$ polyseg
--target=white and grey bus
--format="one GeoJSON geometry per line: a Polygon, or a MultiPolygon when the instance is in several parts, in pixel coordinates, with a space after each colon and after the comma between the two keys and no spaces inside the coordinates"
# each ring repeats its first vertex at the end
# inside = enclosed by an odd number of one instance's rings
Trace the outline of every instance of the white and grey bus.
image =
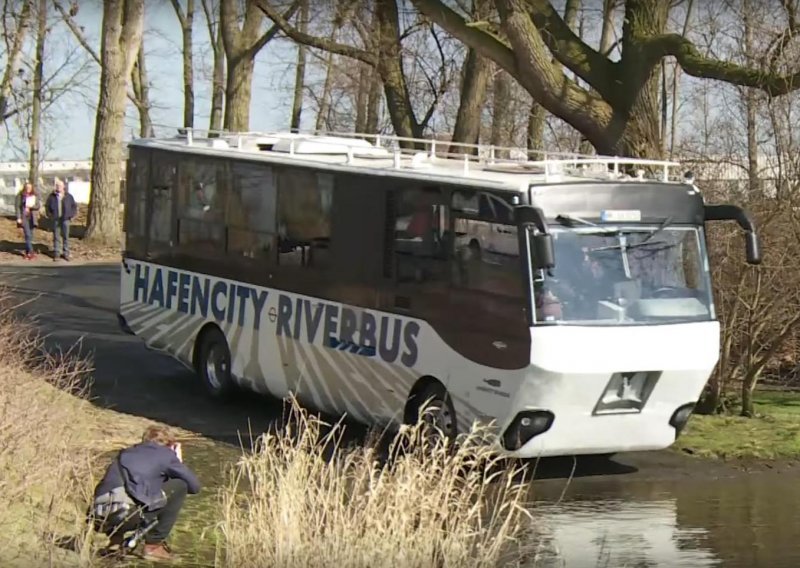
{"type": "Polygon", "coordinates": [[[736,206],[707,204],[691,179],[675,173],[676,163],[614,158],[531,154],[480,146],[457,148],[437,141],[346,135],[204,133],[182,130],[173,138],[131,141],[127,173],[126,240],[121,278],[121,327],[194,369],[211,394],[220,397],[239,387],[283,398],[291,393],[311,408],[380,426],[417,421],[420,402],[434,399],[437,425],[451,437],[468,430],[475,421],[492,426],[500,452],[519,457],[608,453],[666,448],[674,442],[690,415],[719,356],[719,328],[713,301],[704,226],[708,221],[735,220],[744,230],[748,263],[759,263],[758,241],[748,215],[736,206]]]}

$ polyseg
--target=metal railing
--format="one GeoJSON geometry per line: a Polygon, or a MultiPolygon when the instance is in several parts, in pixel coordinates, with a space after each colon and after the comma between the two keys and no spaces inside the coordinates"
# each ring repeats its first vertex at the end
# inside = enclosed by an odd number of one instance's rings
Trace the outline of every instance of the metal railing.
{"type": "Polygon", "coordinates": [[[158,125],[164,128],[172,128],[189,147],[200,141],[208,142],[220,139],[229,147],[241,150],[250,149],[260,143],[268,146],[268,141],[288,143],[288,155],[297,155],[300,143],[309,142],[339,148],[327,154],[340,154],[346,156],[346,163],[353,164],[356,159],[391,160],[395,169],[418,169],[433,165],[457,167],[463,176],[472,177],[483,171],[543,175],[546,182],[557,176],[567,173],[574,176],[645,179],[646,167],[660,174],[661,180],[666,182],[679,177],[670,175],[672,170],[682,165],[674,161],[556,152],[524,148],[454,142],[437,137],[425,138],[402,137],[393,135],[327,131],[313,131],[290,132],[286,131],[266,132],[254,131],[236,132],[158,125]],[[371,146],[356,145],[355,141],[367,141],[371,146]],[[381,148],[386,151],[385,155],[376,155],[375,150],[381,148]],[[355,144],[346,144],[351,139],[355,144]]]}

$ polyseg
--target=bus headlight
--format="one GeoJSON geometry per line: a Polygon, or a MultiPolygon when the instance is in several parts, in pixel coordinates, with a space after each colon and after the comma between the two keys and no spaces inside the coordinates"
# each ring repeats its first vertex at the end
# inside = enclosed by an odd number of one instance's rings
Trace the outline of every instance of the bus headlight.
{"type": "Polygon", "coordinates": [[[514,451],[520,448],[533,438],[538,435],[543,433],[550,429],[554,420],[554,413],[544,410],[526,410],[518,413],[506,429],[503,435],[503,445],[506,450],[514,451]]]}
{"type": "Polygon", "coordinates": [[[676,440],[684,428],[695,407],[695,403],[688,403],[678,407],[669,420],[669,424],[674,427],[676,440]]]}

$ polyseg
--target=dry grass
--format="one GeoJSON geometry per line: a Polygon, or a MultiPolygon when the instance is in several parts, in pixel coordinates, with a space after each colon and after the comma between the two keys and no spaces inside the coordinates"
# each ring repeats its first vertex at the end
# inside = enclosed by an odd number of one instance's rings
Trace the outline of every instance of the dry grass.
{"type": "MultiPolygon", "coordinates": [[[[90,366],[86,361],[71,354],[48,354],[43,348],[43,342],[34,332],[30,325],[14,318],[9,297],[0,294],[0,408],[0,500],[6,510],[0,518],[0,564],[13,565],[23,562],[31,565],[67,563],[64,552],[54,548],[52,535],[64,530],[73,528],[80,517],[76,497],[84,495],[91,467],[91,451],[87,443],[87,433],[93,429],[91,414],[86,412],[82,399],[90,366]]],[[[72,553],[70,563],[80,560],[72,553]]]]}
{"type": "Polygon", "coordinates": [[[530,525],[523,503],[528,488],[517,469],[504,467],[482,442],[480,432],[473,432],[455,448],[442,444],[430,444],[420,428],[407,428],[392,442],[388,466],[375,445],[346,449],[340,448],[342,429],[335,425],[328,434],[322,435],[325,425],[295,405],[293,426],[277,434],[264,434],[258,441],[258,450],[241,458],[221,494],[223,504],[219,561],[224,566],[319,567],[356,568],[389,565],[404,567],[485,567],[503,565],[503,558],[519,558],[519,548],[530,525]]]}

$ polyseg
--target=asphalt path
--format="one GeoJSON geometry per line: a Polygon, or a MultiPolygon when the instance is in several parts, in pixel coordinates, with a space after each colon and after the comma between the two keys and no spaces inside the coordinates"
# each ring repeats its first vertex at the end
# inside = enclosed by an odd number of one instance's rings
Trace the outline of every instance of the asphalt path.
{"type": "Polygon", "coordinates": [[[12,292],[19,314],[26,319],[32,319],[45,336],[46,347],[51,350],[79,349],[81,353],[92,358],[94,370],[91,392],[92,402],[99,406],[177,426],[216,440],[239,444],[239,433],[262,432],[281,418],[283,408],[280,402],[272,398],[253,395],[241,395],[226,403],[210,399],[193,373],[169,356],[147,349],[140,339],[123,333],[119,328],[117,318],[119,299],[119,264],[21,264],[0,264],[0,283],[12,292]]]}

